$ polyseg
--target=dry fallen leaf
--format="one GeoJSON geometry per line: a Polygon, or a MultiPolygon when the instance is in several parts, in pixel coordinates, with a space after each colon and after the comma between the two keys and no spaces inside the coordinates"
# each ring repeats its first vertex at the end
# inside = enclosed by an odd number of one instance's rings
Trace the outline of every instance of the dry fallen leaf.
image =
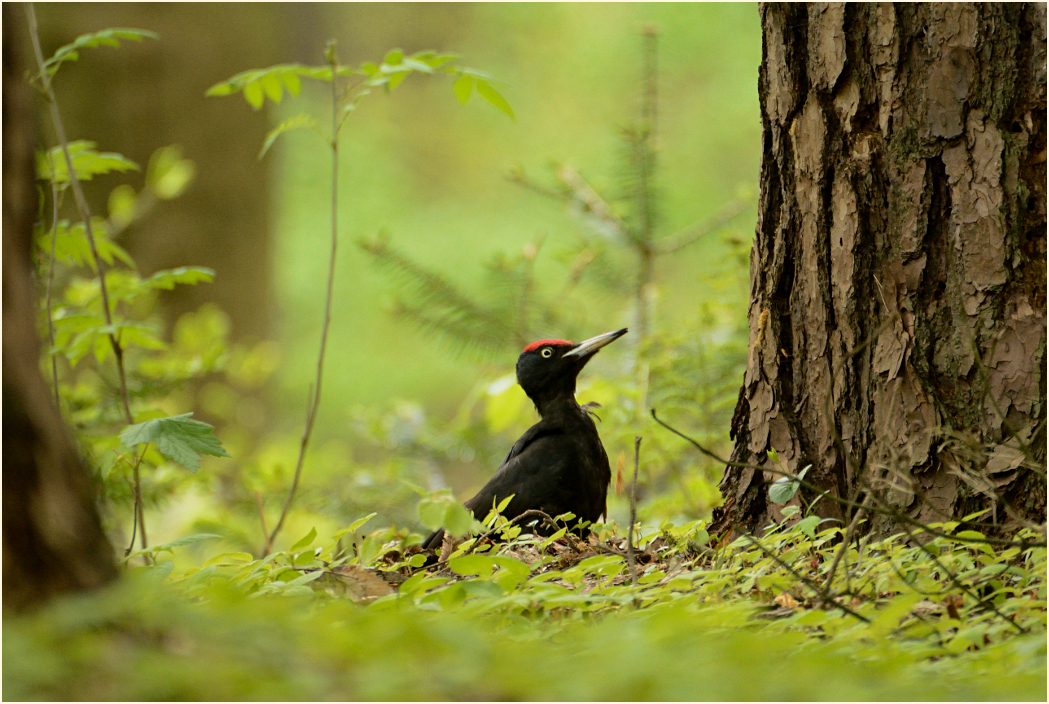
{"type": "Polygon", "coordinates": [[[343,565],[332,569],[322,578],[318,580],[324,587],[329,588],[337,595],[344,596],[354,601],[360,601],[369,600],[395,593],[394,588],[374,571],[355,565],[343,565]]]}
{"type": "Polygon", "coordinates": [[[784,592],[775,597],[774,602],[779,606],[786,609],[793,609],[798,607],[799,603],[791,594],[784,592]]]}

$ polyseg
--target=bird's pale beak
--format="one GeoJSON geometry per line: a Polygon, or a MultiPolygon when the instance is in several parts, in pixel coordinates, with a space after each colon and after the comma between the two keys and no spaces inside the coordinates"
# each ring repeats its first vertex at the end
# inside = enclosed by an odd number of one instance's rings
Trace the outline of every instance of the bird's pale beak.
{"type": "Polygon", "coordinates": [[[570,351],[564,354],[564,357],[578,357],[585,358],[596,352],[608,344],[628,333],[628,328],[623,328],[618,330],[599,335],[580,342],[570,351]]]}

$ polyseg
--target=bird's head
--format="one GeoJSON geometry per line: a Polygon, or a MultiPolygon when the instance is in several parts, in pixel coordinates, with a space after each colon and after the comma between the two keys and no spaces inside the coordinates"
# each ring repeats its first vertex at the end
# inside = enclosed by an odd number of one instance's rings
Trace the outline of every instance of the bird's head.
{"type": "Polygon", "coordinates": [[[587,339],[581,342],[574,342],[563,340],[543,340],[531,343],[520,354],[516,366],[517,380],[528,396],[540,407],[549,399],[563,395],[574,396],[576,377],[591,358],[603,347],[627,333],[628,329],[624,328],[587,339]]]}

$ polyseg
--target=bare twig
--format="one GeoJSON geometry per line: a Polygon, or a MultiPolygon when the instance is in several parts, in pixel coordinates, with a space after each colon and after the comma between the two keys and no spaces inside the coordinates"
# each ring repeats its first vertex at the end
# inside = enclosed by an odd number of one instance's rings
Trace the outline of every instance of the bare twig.
{"type": "Polygon", "coordinates": [[[632,585],[637,586],[638,580],[636,569],[636,562],[633,541],[634,527],[636,519],[636,495],[639,461],[639,452],[642,436],[635,436],[634,440],[635,448],[635,462],[633,479],[630,498],[630,522],[628,530],[627,553],[628,566],[631,578],[632,585]]]}
{"type": "Polygon", "coordinates": [[[1021,634],[1028,632],[1028,629],[1024,628],[1017,623],[1012,616],[1001,612],[990,600],[984,600],[967,587],[941,562],[936,554],[926,546],[918,542],[911,531],[906,531],[909,538],[914,541],[923,552],[930,557],[951,581],[951,583],[957,587],[978,603],[988,608],[1001,618],[1006,621],[1021,634]]]}
{"type": "Polygon", "coordinates": [[[338,139],[340,126],[338,116],[339,98],[337,77],[338,73],[338,62],[335,52],[335,43],[333,39],[328,45],[327,58],[332,68],[332,91],[331,95],[332,129],[330,145],[332,156],[331,201],[331,241],[324,315],[314,385],[314,390],[309,397],[306,419],[291,487],[279,518],[272,532],[266,536],[263,552],[267,555],[271,550],[274,542],[284,523],[297,490],[310,438],[320,403],[324,361],[331,316],[338,236],[337,217],[338,195],[338,139]]]}
{"type": "Polygon", "coordinates": [[[840,609],[852,616],[868,624],[869,619],[846,606],[833,600],[832,596],[822,590],[810,580],[796,571],[792,567],[766,548],[757,540],[748,534],[742,535],[756,547],[760,549],[765,555],[787,570],[795,577],[816,594],[824,606],[840,609]]]}
{"type": "MultiPolygon", "coordinates": [[[[50,348],[49,352],[54,388],[56,407],[61,413],[61,408],[57,370],[57,357],[54,349],[55,343],[54,322],[52,312],[52,296],[55,267],[55,255],[59,209],[58,199],[59,195],[59,190],[56,184],[52,183],[52,226],[51,231],[48,275],[46,287],[46,312],[48,327],[50,348]]],[[[52,165],[52,174],[55,169],[52,165]]]]}
{"type": "MultiPolygon", "coordinates": [[[[130,542],[124,553],[125,558],[132,552],[134,545],[137,532],[141,531],[141,549],[145,550],[148,546],[142,509],[141,489],[139,469],[148,448],[148,443],[146,443],[132,468],[134,480],[133,479],[132,488],[134,499],[133,522],[133,529],[130,542]]],[[[145,558],[147,562],[149,558],[145,558]]]]}
{"type": "Polygon", "coordinates": [[[863,503],[860,508],[856,511],[844,534],[842,543],[836,553],[828,572],[824,582],[824,591],[829,594],[837,568],[841,560],[848,549],[852,539],[853,534],[866,511],[866,507],[870,501],[869,496],[865,496],[863,503]]]}
{"type": "Polygon", "coordinates": [[[738,215],[745,211],[749,203],[747,201],[735,200],[724,205],[721,209],[708,219],[696,222],[673,234],[659,240],[656,246],[657,254],[668,254],[676,252],[694,243],[706,235],[720,230],[738,215]]]}
{"type": "MultiPolygon", "coordinates": [[[[259,515],[263,537],[270,535],[267,528],[264,505],[260,491],[256,490],[254,494],[259,515]]],[[[341,537],[339,543],[341,544],[341,537]]]]}

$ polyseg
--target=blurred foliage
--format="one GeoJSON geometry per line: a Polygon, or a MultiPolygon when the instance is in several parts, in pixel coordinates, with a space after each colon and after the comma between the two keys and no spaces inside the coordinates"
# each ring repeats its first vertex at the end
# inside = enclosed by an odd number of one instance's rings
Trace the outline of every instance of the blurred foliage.
{"type": "MultiPolygon", "coordinates": [[[[801,580],[826,574],[841,527],[819,528],[815,517],[794,525],[771,526],[763,538],[712,549],[700,522],[643,531],[639,543],[642,574],[636,587],[626,577],[623,557],[596,551],[623,545],[612,526],[595,526],[597,535],[585,544],[522,534],[502,546],[462,544],[442,572],[413,571],[402,540],[387,529],[374,531],[344,550],[331,543],[316,548],[313,529],[289,550],[257,560],[244,553],[220,554],[183,573],[164,557],[181,545],[155,547],[156,566],[135,569],[121,584],[98,593],[65,600],[29,617],[4,618],[5,699],[183,700],[187,699],[542,700],[741,700],[1044,699],[1046,690],[1046,549],[996,550],[939,537],[920,549],[897,538],[863,541],[849,552],[834,582],[857,617],[833,606],[823,609],[801,580]],[[1006,617],[1028,632],[1018,635],[1006,617]]],[[[208,545],[206,535],[182,541],[208,545]]],[[[352,534],[367,518],[345,529],[352,534]]]]}

